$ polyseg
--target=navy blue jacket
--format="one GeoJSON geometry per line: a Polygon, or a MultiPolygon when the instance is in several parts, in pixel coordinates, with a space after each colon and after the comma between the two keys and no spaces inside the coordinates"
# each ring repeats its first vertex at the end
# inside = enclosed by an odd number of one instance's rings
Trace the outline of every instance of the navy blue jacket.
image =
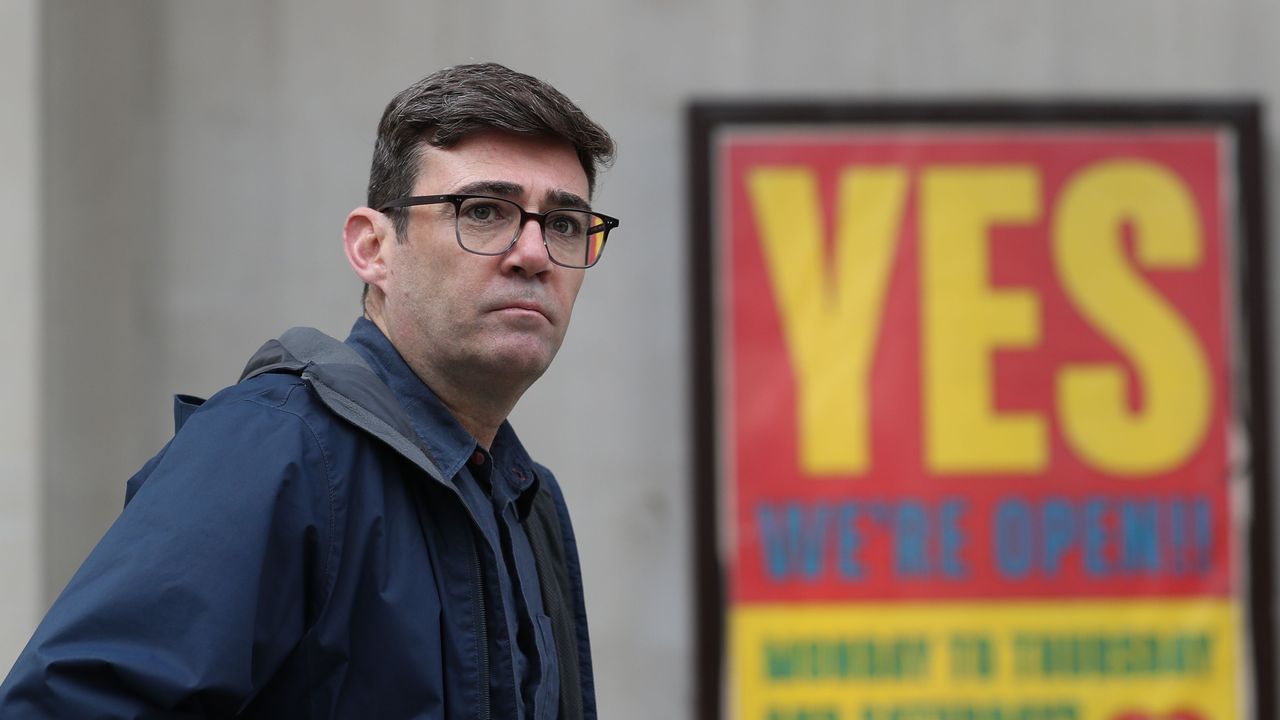
{"type": "MultiPolygon", "coordinates": [[[[246,369],[246,379],[202,403],[180,399],[174,411],[180,431],[131,481],[128,505],[48,612],[0,690],[0,718],[158,718],[232,716],[259,718],[516,718],[521,700],[494,570],[503,557],[482,535],[452,476],[444,478],[429,459],[394,395],[352,349],[314,331],[296,329],[265,345],[246,369]]],[[[533,718],[595,718],[591,663],[577,552],[564,500],[552,474],[538,465],[536,494],[525,522],[537,560],[545,615],[537,617],[533,668],[557,667],[557,681],[537,686],[533,718]]]]}

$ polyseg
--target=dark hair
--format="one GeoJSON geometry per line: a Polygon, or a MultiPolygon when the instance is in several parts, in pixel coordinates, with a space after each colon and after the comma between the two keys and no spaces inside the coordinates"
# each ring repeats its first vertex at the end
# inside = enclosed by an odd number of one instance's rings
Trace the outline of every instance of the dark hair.
{"type": "MultiPolygon", "coordinates": [[[[614,144],[608,133],[588,118],[578,106],[549,84],[496,63],[458,65],[435,72],[400,92],[389,102],[379,122],[368,187],[367,206],[377,209],[384,203],[411,194],[420,169],[422,142],[446,149],[478,131],[495,129],[517,134],[563,139],[573,146],[587,177],[590,191],[594,191],[597,170],[608,166],[613,160],[614,144]]],[[[402,208],[390,211],[399,239],[403,241],[408,217],[402,208]]]]}

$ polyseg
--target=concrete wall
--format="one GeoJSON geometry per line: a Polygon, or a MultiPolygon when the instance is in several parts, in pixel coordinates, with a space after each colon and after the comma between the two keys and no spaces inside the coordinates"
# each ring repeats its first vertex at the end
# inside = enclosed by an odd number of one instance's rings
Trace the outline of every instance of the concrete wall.
{"type": "MultiPolygon", "coordinates": [[[[687,424],[684,105],[691,97],[831,97],[1260,96],[1274,106],[1280,98],[1280,47],[1271,37],[1280,20],[1278,3],[1085,0],[1051,3],[1016,0],[817,0],[801,3],[731,0],[569,3],[292,0],[218,2],[49,0],[42,4],[41,87],[45,150],[33,176],[43,171],[43,285],[26,313],[40,312],[44,455],[44,599],[49,600],[118,511],[125,479],[168,438],[169,393],[208,393],[234,380],[248,352],[289,324],[310,324],[342,334],[358,312],[358,287],[339,250],[342,218],[362,197],[374,127],[387,98],[438,66],[476,60],[500,61],[553,82],[614,133],[621,148],[616,167],[601,183],[596,206],[625,220],[601,266],[590,271],[567,343],[551,372],[527,396],[513,418],[527,445],[563,479],[582,543],[601,703],[609,718],[690,717],[693,691],[688,467],[692,452],[687,424]]],[[[1,21],[0,39],[22,34],[1,21]]]]}
{"type": "Polygon", "coordinates": [[[43,291],[40,302],[43,419],[44,598],[52,600],[123,505],[122,482],[159,446],[165,432],[163,417],[171,392],[156,379],[161,363],[157,315],[169,301],[159,294],[164,246],[157,222],[169,200],[161,194],[158,173],[162,127],[158,111],[163,63],[155,52],[162,29],[151,2],[44,3],[41,108],[45,143],[42,152],[43,291]]]}
{"type": "Polygon", "coordinates": [[[19,652],[44,605],[41,591],[40,494],[39,397],[41,383],[39,337],[42,285],[40,281],[39,154],[39,65],[38,6],[33,0],[0,4],[0,69],[0,97],[12,99],[13,105],[0,115],[0,218],[4,218],[6,231],[0,266],[0,286],[5,292],[7,346],[0,354],[0,394],[7,406],[0,415],[0,579],[0,666],[19,652]]]}

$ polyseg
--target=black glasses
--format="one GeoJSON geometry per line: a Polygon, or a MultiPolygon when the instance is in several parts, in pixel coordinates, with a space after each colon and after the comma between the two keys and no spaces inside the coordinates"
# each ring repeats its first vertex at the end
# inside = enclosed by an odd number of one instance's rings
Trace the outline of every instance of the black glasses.
{"type": "Polygon", "coordinates": [[[586,268],[593,266],[602,254],[609,231],[619,226],[619,219],[591,211],[571,208],[555,208],[542,213],[534,213],[509,200],[495,197],[463,194],[447,194],[405,197],[388,202],[378,208],[379,212],[412,206],[448,203],[454,205],[456,238],[462,249],[475,254],[492,256],[506,253],[515,243],[528,219],[535,219],[540,226],[544,245],[552,262],[565,267],[586,268]]]}

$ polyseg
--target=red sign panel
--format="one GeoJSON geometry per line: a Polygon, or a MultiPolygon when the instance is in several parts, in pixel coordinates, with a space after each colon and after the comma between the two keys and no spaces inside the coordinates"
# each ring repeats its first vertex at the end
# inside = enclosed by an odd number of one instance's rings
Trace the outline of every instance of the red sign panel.
{"type": "Polygon", "coordinates": [[[723,143],[728,276],[725,300],[731,320],[721,371],[730,380],[724,416],[730,419],[740,544],[731,597],[747,601],[902,597],[1111,596],[1228,593],[1227,440],[1229,405],[1224,263],[1226,220],[1219,199],[1223,144],[1211,133],[1150,136],[1042,133],[1024,138],[965,136],[734,138],[723,143]]]}

